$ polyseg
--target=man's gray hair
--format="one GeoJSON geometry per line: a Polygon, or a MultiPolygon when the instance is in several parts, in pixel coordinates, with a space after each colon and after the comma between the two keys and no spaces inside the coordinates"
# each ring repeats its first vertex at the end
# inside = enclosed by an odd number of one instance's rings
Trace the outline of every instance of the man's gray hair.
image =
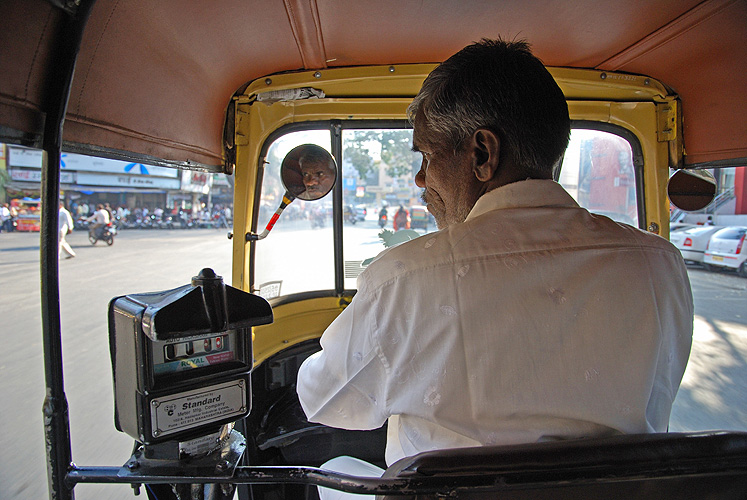
{"type": "Polygon", "coordinates": [[[570,122],[566,100],[560,88],[540,60],[533,55],[526,41],[482,40],[466,47],[442,63],[429,74],[407,111],[410,122],[414,123],[416,115],[421,111],[430,130],[443,137],[456,152],[465,140],[478,128],[485,128],[497,133],[501,141],[501,160],[510,159],[515,167],[530,177],[548,177],[553,167],[563,157],[570,135],[570,122]]]}

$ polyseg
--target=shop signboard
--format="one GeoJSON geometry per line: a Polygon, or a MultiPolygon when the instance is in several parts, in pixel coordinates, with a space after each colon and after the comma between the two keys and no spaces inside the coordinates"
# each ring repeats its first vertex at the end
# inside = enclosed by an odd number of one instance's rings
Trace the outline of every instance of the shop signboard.
{"type": "Polygon", "coordinates": [[[183,170],[181,173],[181,191],[203,194],[207,194],[212,186],[213,182],[213,175],[209,173],[199,171],[187,170],[183,170]]]}
{"type": "MultiPolygon", "coordinates": [[[[95,157],[70,153],[63,153],[61,158],[62,162],[62,171],[68,170],[116,174],[137,174],[145,176],[164,177],[176,179],[180,176],[178,169],[95,157]]],[[[42,165],[42,152],[38,150],[19,147],[8,147],[8,165],[16,167],[36,168],[40,169],[42,165]]]]}
{"type": "MultiPolygon", "coordinates": [[[[33,182],[40,183],[42,176],[40,170],[29,170],[11,169],[10,171],[11,179],[15,181],[33,182]]],[[[75,184],[75,172],[61,172],[60,177],[60,182],[64,184],[75,184]]]]}
{"type": "Polygon", "coordinates": [[[85,172],[77,171],[77,184],[82,185],[124,187],[147,188],[180,190],[180,181],[176,178],[166,178],[145,176],[125,175],[116,175],[85,172]]]}
{"type": "Polygon", "coordinates": [[[211,175],[213,179],[212,184],[214,186],[226,187],[230,187],[231,185],[226,175],[221,173],[215,173],[211,175]]]}

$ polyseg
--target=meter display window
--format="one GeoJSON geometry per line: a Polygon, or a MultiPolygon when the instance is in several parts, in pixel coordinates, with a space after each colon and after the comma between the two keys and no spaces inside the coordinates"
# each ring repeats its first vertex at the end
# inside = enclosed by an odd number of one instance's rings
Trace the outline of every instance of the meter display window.
{"type": "Polygon", "coordinates": [[[219,371],[231,370],[249,365],[247,361],[242,359],[243,340],[241,332],[233,330],[195,337],[171,339],[167,341],[153,342],[151,346],[151,354],[153,365],[153,379],[156,384],[165,383],[173,377],[179,379],[197,377],[219,371]]]}
{"type": "Polygon", "coordinates": [[[227,332],[196,339],[188,339],[165,343],[161,342],[154,344],[154,375],[182,372],[190,370],[223,364],[236,360],[235,345],[235,332],[227,332]]]}

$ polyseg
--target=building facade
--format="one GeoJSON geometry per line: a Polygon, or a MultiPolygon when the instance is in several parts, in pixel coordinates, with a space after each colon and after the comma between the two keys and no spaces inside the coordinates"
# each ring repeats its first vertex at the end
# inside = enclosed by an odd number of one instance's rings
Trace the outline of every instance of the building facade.
{"type": "MultiPolygon", "coordinates": [[[[165,211],[182,210],[198,211],[211,208],[213,195],[218,200],[225,203],[232,202],[232,185],[223,174],[215,174],[121,161],[63,152],[62,156],[60,184],[61,196],[68,206],[83,203],[94,206],[98,203],[109,203],[113,208],[125,207],[132,211],[138,208],[146,208],[150,211],[160,208],[165,211]]],[[[3,182],[5,201],[17,198],[39,198],[43,151],[17,146],[1,145],[0,166],[3,182]]]]}

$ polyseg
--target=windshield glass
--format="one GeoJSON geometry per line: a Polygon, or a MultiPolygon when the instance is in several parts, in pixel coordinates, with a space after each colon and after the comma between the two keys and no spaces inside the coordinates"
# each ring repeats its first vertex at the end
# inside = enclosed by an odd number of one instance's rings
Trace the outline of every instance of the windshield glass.
{"type": "MultiPolygon", "coordinates": [[[[256,246],[255,269],[255,287],[263,297],[269,298],[312,290],[334,289],[334,262],[332,216],[332,193],[316,201],[294,200],[284,211],[269,236],[256,246]]],[[[262,231],[280,204],[285,191],[280,174],[281,161],[291,149],[302,144],[315,144],[331,151],[330,134],[328,130],[292,131],[270,144],[265,160],[257,227],[262,231]]]]}
{"type": "MultiPolygon", "coordinates": [[[[356,279],[372,259],[387,248],[437,230],[434,219],[421,201],[422,189],[416,186],[414,178],[420,166],[420,155],[412,151],[412,128],[382,128],[378,129],[342,129],[342,157],[338,164],[338,183],[342,183],[342,234],[344,289],[357,289],[356,279]]],[[[319,290],[335,290],[333,211],[332,193],[318,201],[295,200],[286,208],[269,237],[256,246],[255,287],[266,298],[319,290]],[[303,253],[297,252],[302,241],[303,253]]],[[[630,143],[611,132],[574,128],[560,172],[559,181],[581,206],[620,222],[638,226],[638,200],[636,171],[633,167],[633,155],[630,143]]],[[[286,153],[299,144],[317,144],[331,151],[331,138],[329,129],[291,132],[275,140],[269,147],[265,162],[257,229],[263,229],[279,205],[285,190],[280,177],[280,165],[286,153]]]]}
{"type": "Polygon", "coordinates": [[[423,190],[415,185],[414,178],[420,166],[420,155],[412,151],[412,129],[371,129],[365,130],[344,130],[342,135],[343,143],[343,222],[345,270],[345,289],[356,289],[356,279],[371,259],[386,248],[436,230],[435,221],[426,210],[420,197],[423,190]]]}
{"type": "Polygon", "coordinates": [[[638,206],[636,184],[636,172],[633,166],[633,155],[630,143],[621,137],[612,133],[598,130],[573,129],[570,142],[562,164],[559,181],[581,206],[592,212],[607,216],[614,220],[638,227],[638,206]]]}

